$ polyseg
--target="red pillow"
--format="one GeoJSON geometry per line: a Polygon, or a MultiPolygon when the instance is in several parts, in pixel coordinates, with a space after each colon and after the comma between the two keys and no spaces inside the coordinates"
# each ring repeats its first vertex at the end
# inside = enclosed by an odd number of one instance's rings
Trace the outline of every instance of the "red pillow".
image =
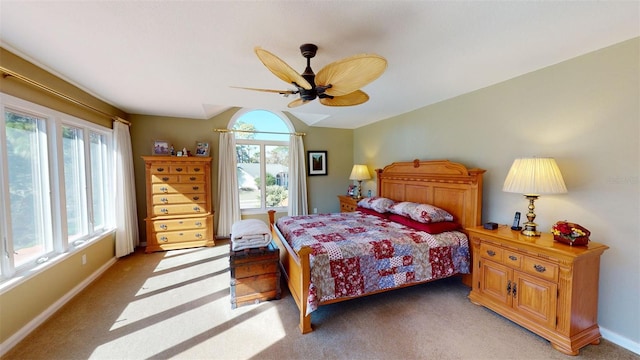
{"type": "Polygon", "coordinates": [[[355,210],[363,213],[377,216],[382,218],[387,219],[390,214],[391,213],[380,213],[375,210],[361,207],[358,206],[355,210]]]}
{"type": "Polygon", "coordinates": [[[460,224],[453,222],[449,221],[432,223],[422,223],[406,217],[400,215],[394,214],[390,214],[388,218],[390,220],[417,230],[424,231],[430,234],[438,234],[444,232],[457,230],[461,228],[460,224]]]}

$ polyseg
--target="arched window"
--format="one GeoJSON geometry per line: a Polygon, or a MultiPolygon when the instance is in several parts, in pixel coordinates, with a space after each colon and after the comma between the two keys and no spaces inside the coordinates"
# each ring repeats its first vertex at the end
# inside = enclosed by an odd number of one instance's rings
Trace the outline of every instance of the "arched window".
{"type": "Polygon", "coordinates": [[[290,133],[294,132],[293,126],[284,114],[261,110],[240,110],[232,118],[229,125],[230,129],[247,131],[248,132],[235,132],[236,142],[237,169],[240,207],[243,213],[263,212],[269,209],[282,210],[288,206],[289,159],[290,133]]]}

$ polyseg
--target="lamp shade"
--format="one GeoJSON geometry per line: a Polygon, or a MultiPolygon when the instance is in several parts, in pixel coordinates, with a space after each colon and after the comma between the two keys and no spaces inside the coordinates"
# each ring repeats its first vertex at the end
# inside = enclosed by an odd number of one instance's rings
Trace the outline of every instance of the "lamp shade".
{"type": "Polygon", "coordinates": [[[359,181],[371,179],[368,169],[366,165],[361,165],[357,164],[355,165],[354,165],[351,173],[349,179],[352,180],[357,180],[359,181]]]}
{"type": "Polygon", "coordinates": [[[504,182],[503,191],[518,193],[526,195],[536,195],[545,194],[566,193],[567,191],[563,178],[558,166],[553,158],[521,158],[515,159],[504,182]]]}

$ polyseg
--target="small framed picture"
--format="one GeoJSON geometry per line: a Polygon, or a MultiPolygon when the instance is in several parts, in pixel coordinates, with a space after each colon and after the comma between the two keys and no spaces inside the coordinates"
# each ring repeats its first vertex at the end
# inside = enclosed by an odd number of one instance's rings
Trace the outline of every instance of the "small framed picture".
{"type": "Polygon", "coordinates": [[[328,175],[327,168],[327,151],[308,151],[308,176],[321,175],[328,175]]]}
{"type": "Polygon", "coordinates": [[[162,155],[166,156],[170,155],[170,147],[168,142],[167,141],[159,140],[155,140],[154,142],[153,151],[153,155],[162,155]]]}
{"type": "Polygon", "coordinates": [[[196,149],[195,156],[200,156],[204,157],[209,156],[210,151],[209,150],[209,143],[205,142],[196,142],[196,149]]]}

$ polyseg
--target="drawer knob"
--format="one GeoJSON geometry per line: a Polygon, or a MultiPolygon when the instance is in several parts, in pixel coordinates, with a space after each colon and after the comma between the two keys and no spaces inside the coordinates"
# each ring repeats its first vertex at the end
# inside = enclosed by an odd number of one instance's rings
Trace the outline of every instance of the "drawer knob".
{"type": "Polygon", "coordinates": [[[193,176],[189,178],[191,181],[195,181],[196,179],[197,178],[193,176]]]}
{"type": "Polygon", "coordinates": [[[515,261],[519,258],[515,257],[517,256],[511,255],[509,257],[510,260],[515,261]]]}
{"type": "Polygon", "coordinates": [[[194,237],[198,238],[202,238],[204,236],[202,234],[198,233],[194,235],[196,236],[194,237]]]}
{"type": "Polygon", "coordinates": [[[194,206],[193,209],[194,211],[199,212],[200,211],[200,207],[196,206],[194,206]]]}
{"type": "Polygon", "coordinates": [[[182,172],[183,170],[183,168],[176,168],[177,173],[178,172],[182,172]]]}
{"type": "Polygon", "coordinates": [[[542,265],[537,264],[533,266],[536,271],[542,273],[546,271],[546,268],[542,265]]]}
{"type": "Polygon", "coordinates": [[[168,227],[166,226],[168,225],[162,224],[161,223],[160,228],[163,230],[167,230],[168,227]]]}
{"type": "Polygon", "coordinates": [[[168,181],[169,179],[169,177],[162,177],[163,182],[164,181],[168,181]]]}
{"type": "Polygon", "coordinates": [[[161,186],[160,191],[165,193],[168,192],[168,188],[166,187],[162,187],[161,186]]]}
{"type": "Polygon", "coordinates": [[[199,186],[193,186],[192,189],[194,190],[198,190],[199,188],[199,186]]]}
{"type": "Polygon", "coordinates": [[[164,242],[167,242],[168,240],[169,239],[165,236],[161,236],[163,237],[160,237],[160,240],[164,242]]]}
{"type": "Polygon", "coordinates": [[[159,211],[161,211],[161,213],[168,214],[168,212],[169,212],[167,208],[163,208],[159,211]]]}
{"type": "Polygon", "coordinates": [[[492,257],[496,255],[495,251],[491,250],[487,250],[487,254],[490,256],[492,256],[492,257]]]}
{"type": "Polygon", "coordinates": [[[167,203],[168,201],[168,199],[164,197],[159,200],[163,203],[167,203]]]}
{"type": "Polygon", "coordinates": [[[195,223],[195,226],[201,227],[202,226],[202,222],[199,221],[195,223]]]}
{"type": "Polygon", "coordinates": [[[199,200],[199,196],[194,196],[193,199],[194,200],[196,201],[199,200]]]}
{"type": "Polygon", "coordinates": [[[198,167],[196,167],[195,169],[194,167],[194,172],[199,172],[202,170],[198,167]]]}
{"type": "Polygon", "coordinates": [[[156,171],[161,172],[163,172],[165,169],[161,167],[160,167],[156,169],[156,171]]]}

